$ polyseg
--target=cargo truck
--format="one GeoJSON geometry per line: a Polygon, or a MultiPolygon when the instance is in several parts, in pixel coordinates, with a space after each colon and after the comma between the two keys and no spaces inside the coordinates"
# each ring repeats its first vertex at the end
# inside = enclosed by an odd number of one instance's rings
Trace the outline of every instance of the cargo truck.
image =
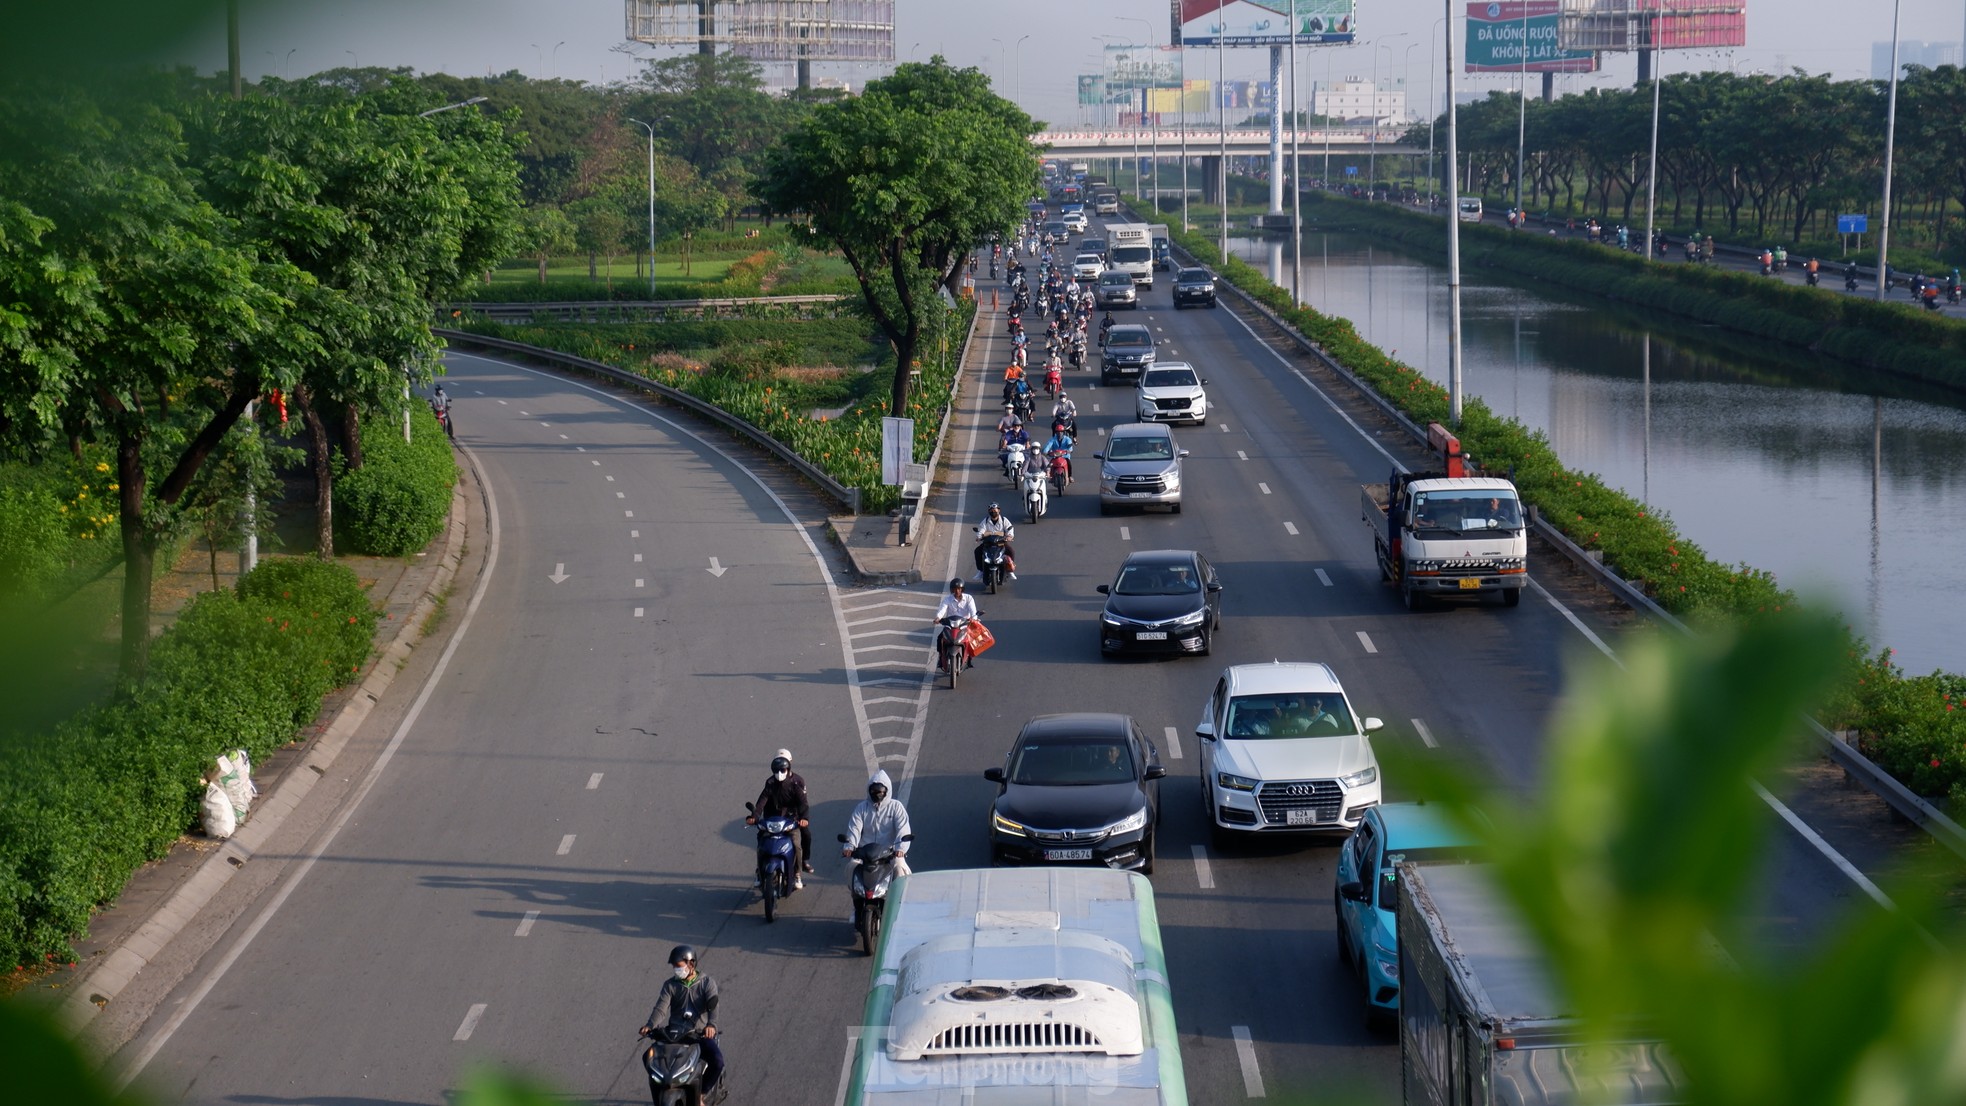
{"type": "Polygon", "coordinates": [[[1667,1106],[1687,1100],[1686,1078],[1662,1043],[1636,1025],[1600,1045],[1586,1045],[1578,1021],[1566,1013],[1550,984],[1542,958],[1508,905],[1494,892],[1492,875],[1485,865],[1440,861],[1400,864],[1397,870],[1397,935],[1400,974],[1399,1023],[1403,1102],[1409,1106],[1563,1106],[1583,1102],[1636,1106],[1667,1106]]]}
{"type": "Polygon", "coordinates": [[[1154,282],[1152,226],[1142,223],[1107,223],[1106,227],[1109,244],[1109,269],[1129,273],[1137,285],[1151,288],[1154,282]]]}
{"type": "Polygon", "coordinates": [[[1513,482],[1505,478],[1466,476],[1458,441],[1437,423],[1429,427],[1430,440],[1446,460],[1446,471],[1421,473],[1394,471],[1387,483],[1361,485],[1361,517],[1373,535],[1381,579],[1397,587],[1408,609],[1416,609],[1434,598],[1499,596],[1506,606],[1517,606],[1527,582],[1527,533],[1523,507],[1513,482]]]}

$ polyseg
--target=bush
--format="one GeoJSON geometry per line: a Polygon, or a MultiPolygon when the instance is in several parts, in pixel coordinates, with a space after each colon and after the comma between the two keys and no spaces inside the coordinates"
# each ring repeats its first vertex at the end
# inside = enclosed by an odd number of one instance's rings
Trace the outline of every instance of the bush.
{"type": "Polygon", "coordinates": [[[369,419],[363,424],[361,437],[365,463],[358,469],[336,473],[334,523],[336,539],[349,551],[381,556],[405,556],[421,549],[435,537],[446,521],[457,476],[455,457],[442,428],[429,409],[412,406],[412,440],[406,443],[392,419],[369,419]]]}
{"type": "Polygon", "coordinates": [[[69,954],[68,941],[84,929],[93,910],[114,900],[136,866],[163,853],[196,819],[204,768],[225,750],[243,746],[259,762],[316,715],[326,692],[354,677],[369,653],[375,614],[354,575],[341,565],[274,559],[243,578],[237,591],[205,593],[193,601],[155,646],[145,677],[116,702],[78,716],[51,733],[11,746],[0,761],[0,954],[21,965],[69,954]]]}

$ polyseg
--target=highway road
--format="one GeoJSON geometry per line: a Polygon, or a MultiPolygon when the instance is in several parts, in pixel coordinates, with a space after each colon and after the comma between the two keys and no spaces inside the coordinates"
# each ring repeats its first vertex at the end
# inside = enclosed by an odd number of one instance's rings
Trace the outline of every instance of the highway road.
{"type": "MultiPolygon", "coordinates": [[[[1380,741],[1469,758],[1517,789],[1532,786],[1566,662],[1616,646],[1623,620],[1552,565],[1520,608],[1455,607],[1410,614],[1378,582],[1355,485],[1424,458],[1306,366],[1271,351],[1235,310],[1172,312],[1164,279],[1137,315],[1165,341],[1160,356],[1201,366],[1215,411],[1207,426],[1176,431],[1189,456],[1185,511],[1101,516],[1088,479],[1018,534],[1020,580],[980,602],[999,642],[956,691],[928,686],[928,616],[951,568],[968,575],[968,547],[936,549],[940,578],[915,588],[850,588],[814,532],[821,506],[637,402],[544,373],[464,355],[447,358],[460,436],[487,487],[486,569],[451,599],[452,635],[426,646],[421,692],[346,803],[282,844],[281,876],[231,922],[112,1062],[164,1101],[355,1106],[443,1102],[474,1063],[525,1067],[580,1102],[645,1102],[632,1045],[676,942],[694,943],[720,985],[734,1102],[834,1104],[868,980],[851,942],[838,868],[828,864],[768,927],[750,890],[751,838],[739,821],[776,747],[790,746],[815,798],[814,833],[830,842],[876,762],[894,772],[914,816],[917,868],[985,864],[990,767],[1028,716],[1062,710],[1124,710],[1160,742],[1169,769],[1156,886],[1192,1100],[1211,1104],[1356,1086],[1372,1102],[1397,1098],[1397,1044],[1365,1031],[1358,991],[1334,957],[1331,905],[1336,841],[1291,837],[1220,850],[1208,841],[1197,799],[1194,721],[1221,665],[1278,658],[1330,661],[1362,713],[1387,720],[1380,741]],[[1202,549],[1225,578],[1225,622],[1213,658],[1101,661],[1093,638],[1102,584],[1130,549],[1202,549]]],[[[1799,836],[1779,841],[1750,956],[1796,948],[1863,892],[1799,836]]],[[[973,520],[1004,486],[989,441],[994,381],[966,388],[940,512],[973,520]]],[[[1069,373],[1090,454],[1103,429],[1129,417],[1131,395],[1069,373]]]]}

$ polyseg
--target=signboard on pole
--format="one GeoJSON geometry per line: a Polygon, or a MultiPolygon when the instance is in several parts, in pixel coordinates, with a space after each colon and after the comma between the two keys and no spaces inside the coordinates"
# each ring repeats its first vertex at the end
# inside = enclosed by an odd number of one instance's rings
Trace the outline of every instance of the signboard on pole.
{"type": "Polygon", "coordinates": [[[1109,46],[1104,48],[1104,85],[1108,102],[1127,102],[1137,104],[1139,89],[1178,87],[1182,85],[1182,53],[1176,49],[1145,46],[1109,46]]]}
{"type": "Polygon", "coordinates": [[[1182,46],[1230,47],[1289,46],[1293,40],[1292,29],[1295,25],[1295,42],[1300,45],[1351,44],[1356,38],[1356,0],[1221,0],[1170,0],[1173,43],[1182,46]]]}
{"type": "Polygon", "coordinates": [[[1523,53],[1525,29],[1529,54],[1526,68],[1529,73],[1586,73],[1598,70],[1598,55],[1592,51],[1560,49],[1559,42],[1559,0],[1472,0],[1467,4],[1466,73],[1521,73],[1524,69],[1523,53]]]}
{"type": "Polygon", "coordinates": [[[1745,46],[1745,0],[1560,0],[1560,41],[1565,49],[1624,51],[1648,49],[1724,48],[1745,46]]]}
{"type": "Polygon", "coordinates": [[[1859,234],[1867,233],[1867,214],[1844,214],[1837,217],[1837,232],[1842,235],[1859,234]]]}
{"type": "Polygon", "coordinates": [[[912,445],[914,437],[915,420],[911,418],[882,417],[881,469],[881,480],[884,485],[899,485],[904,483],[906,467],[912,463],[912,445]]]}
{"type": "Polygon", "coordinates": [[[1094,106],[1106,103],[1106,89],[1104,76],[1100,74],[1083,74],[1078,76],[1078,104],[1082,106],[1094,106]]]}

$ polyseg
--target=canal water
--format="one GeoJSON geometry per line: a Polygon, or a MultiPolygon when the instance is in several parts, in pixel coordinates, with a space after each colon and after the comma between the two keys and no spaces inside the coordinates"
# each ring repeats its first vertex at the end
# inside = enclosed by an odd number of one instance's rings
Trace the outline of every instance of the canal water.
{"type": "MultiPolygon", "coordinates": [[[[1966,600],[1966,397],[1866,392],[1828,360],[1789,350],[1766,351],[1719,331],[1678,320],[1651,319],[1597,301],[1511,283],[1494,273],[1462,273],[1464,391],[1545,434],[1566,466],[1591,471],[1664,513],[1712,558],[1771,570],[1783,585],[1833,603],[1873,647],[1891,646],[1908,672],[1966,671],[1966,649],[1958,634],[1966,600]]],[[[1351,319],[1363,337],[1446,383],[1448,298],[1445,265],[1361,236],[1312,233],[1303,244],[1302,296],[1316,309],[1351,319]]],[[[1290,289],[1292,256],[1286,238],[1231,240],[1231,251],[1290,289]]]]}

